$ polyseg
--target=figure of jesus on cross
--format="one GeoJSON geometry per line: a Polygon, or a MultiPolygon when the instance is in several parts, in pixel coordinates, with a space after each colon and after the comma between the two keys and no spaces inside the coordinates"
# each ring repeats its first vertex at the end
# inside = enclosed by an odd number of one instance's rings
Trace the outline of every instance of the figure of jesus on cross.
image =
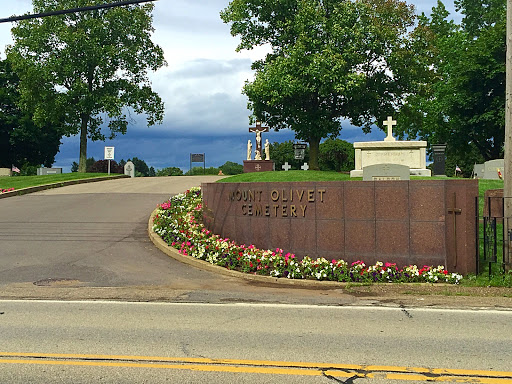
{"type": "Polygon", "coordinates": [[[249,128],[249,132],[255,132],[256,134],[256,145],[255,156],[255,160],[262,160],[261,153],[262,155],[262,144],[261,133],[264,132],[269,132],[269,127],[262,127],[260,121],[256,121],[256,125],[255,127],[251,127],[249,128]]]}

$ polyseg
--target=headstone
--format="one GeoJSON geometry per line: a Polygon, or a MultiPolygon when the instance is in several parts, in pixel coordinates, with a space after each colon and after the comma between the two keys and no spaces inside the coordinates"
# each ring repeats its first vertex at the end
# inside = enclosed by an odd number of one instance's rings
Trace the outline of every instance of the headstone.
{"type": "Polygon", "coordinates": [[[398,164],[377,164],[369,166],[363,168],[363,181],[371,181],[394,180],[410,180],[410,171],[409,167],[404,165],[398,164]]]}
{"type": "Polygon", "coordinates": [[[286,161],[284,165],[282,165],[282,169],[286,171],[288,171],[292,168],[291,165],[287,164],[289,163],[287,162],[286,161]]]}
{"type": "Polygon", "coordinates": [[[12,172],[10,168],[0,168],[0,177],[5,176],[11,176],[12,172]]]}
{"type": "Polygon", "coordinates": [[[473,177],[476,179],[484,178],[485,168],[485,164],[475,164],[474,166],[473,173],[473,177]]]}
{"type": "Polygon", "coordinates": [[[134,176],[135,178],[135,167],[133,163],[134,162],[128,161],[124,166],[124,174],[127,175],[128,175],[133,178],[134,176]]]}
{"type": "Polygon", "coordinates": [[[406,166],[409,168],[410,175],[431,177],[431,171],[426,168],[426,153],[427,141],[398,141],[393,138],[392,133],[392,128],[397,122],[390,117],[382,123],[388,127],[388,135],[384,141],[358,142],[354,142],[355,156],[355,169],[350,172],[350,177],[363,177],[363,168],[368,166],[380,164],[398,164],[406,166]]]}
{"type": "Polygon", "coordinates": [[[309,170],[309,165],[306,163],[305,162],[303,166],[301,166],[302,171],[303,170],[309,170]]]}
{"type": "Polygon", "coordinates": [[[483,178],[486,179],[490,179],[497,180],[501,179],[500,174],[500,172],[502,176],[505,172],[504,171],[504,159],[494,159],[496,160],[491,160],[484,163],[484,173],[483,178]]]}
{"type": "Polygon", "coordinates": [[[48,168],[42,167],[37,169],[37,175],[47,175],[58,174],[62,174],[62,168],[48,168]]]}
{"type": "Polygon", "coordinates": [[[437,145],[432,145],[434,164],[433,165],[433,174],[436,176],[446,176],[445,163],[446,156],[445,154],[446,148],[446,144],[435,144],[437,145]]]}

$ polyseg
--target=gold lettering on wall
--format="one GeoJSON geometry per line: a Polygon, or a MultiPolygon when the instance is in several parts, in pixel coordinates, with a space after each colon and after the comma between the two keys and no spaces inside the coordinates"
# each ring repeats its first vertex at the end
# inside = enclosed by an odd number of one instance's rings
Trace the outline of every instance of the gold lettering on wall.
{"type": "Polygon", "coordinates": [[[306,217],[307,208],[309,204],[316,203],[323,203],[327,189],[288,189],[272,190],[267,198],[275,204],[257,204],[262,201],[263,190],[240,189],[228,192],[228,200],[232,202],[246,202],[241,205],[241,212],[243,216],[272,217],[306,217]],[[301,204],[281,204],[284,203],[292,203],[296,199],[301,204]]]}

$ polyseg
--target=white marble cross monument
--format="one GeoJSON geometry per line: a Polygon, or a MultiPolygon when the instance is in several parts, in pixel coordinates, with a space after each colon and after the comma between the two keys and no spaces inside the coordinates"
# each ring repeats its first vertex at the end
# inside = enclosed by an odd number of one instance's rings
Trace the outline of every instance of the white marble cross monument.
{"type": "Polygon", "coordinates": [[[387,137],[383,140],[386,141],[394,141],[396,140],[393,136],[392,132],[393,128],[393,126],[397,125],[397,121],[395,120],[393,120],[391,116],[388,116],[387,120],[383,122],[383,125],[387,126],[387,137]]]}

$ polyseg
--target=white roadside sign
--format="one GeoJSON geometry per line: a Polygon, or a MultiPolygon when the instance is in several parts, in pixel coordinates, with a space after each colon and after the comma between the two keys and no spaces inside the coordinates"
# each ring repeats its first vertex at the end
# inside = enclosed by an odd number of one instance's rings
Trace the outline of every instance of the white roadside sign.
{"type": "Polygon", "coordinates": [[[104,158],[106,160],[113,160],[114,158],[114,147],[105,147],[104,158]]]}

